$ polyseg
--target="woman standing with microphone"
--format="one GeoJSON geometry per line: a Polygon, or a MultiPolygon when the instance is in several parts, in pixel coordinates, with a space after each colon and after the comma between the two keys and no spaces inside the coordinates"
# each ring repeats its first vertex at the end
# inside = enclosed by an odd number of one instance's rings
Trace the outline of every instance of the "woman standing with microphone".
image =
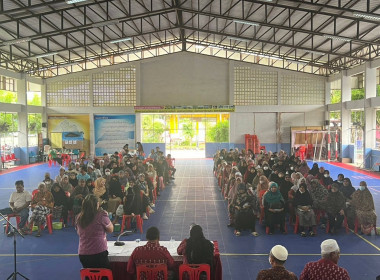
{"type": "Polygon", "coordinates": [[[106,233],[113,233],[113,225],[108,216],[108,213],[99,207],[99,200],[94,194],[88,194],[83,201],[82,208],[76,219],[76,226],[79,237],[79,245],[78,252],[81,263],[84,268],[110,268],[108,257],[108,251],[106,233]]]}

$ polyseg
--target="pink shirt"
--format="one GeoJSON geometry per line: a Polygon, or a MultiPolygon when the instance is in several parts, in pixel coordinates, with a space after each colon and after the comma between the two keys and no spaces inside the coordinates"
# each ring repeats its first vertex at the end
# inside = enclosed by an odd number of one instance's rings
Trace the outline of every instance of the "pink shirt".
{"type": "Polygon", "coordinates": [[[91,255],[100,253],[107,250],[106,227],[110,225],[111,222],[108,215],[105,211],[99,211],[95,217],[92,223],[85,228],[81,228],[77,222],[77,232],[79,236],[79,240],[78,255],[91,255]]]}

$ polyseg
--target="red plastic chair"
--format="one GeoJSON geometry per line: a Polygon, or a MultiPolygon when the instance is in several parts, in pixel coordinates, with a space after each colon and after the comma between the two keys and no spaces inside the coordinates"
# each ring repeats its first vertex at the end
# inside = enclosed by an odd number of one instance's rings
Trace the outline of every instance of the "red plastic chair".
{"type": "Polygon", "coordinates": [[[207,279],[208,280],[210,280],[211,279],[210,274],[210,266],[207,264],[181,264],[179,268],[179,280],[186,279],[192,280],[196,280],[200,279],[201,273],[204,272],[206,273],[207,279]],[[183,275],[186,274],[190,277],[188,278],[184,278],[183,275]]]}
{"type": "MultiPolygon", "coordinates": [[[[356,216],[355,221],[354,228],[354,232],[357,234],[361,225],[360,224],[358,219],[356,216]]],[[[377,235],[377,231],[376,229],[377,227],[375,222],[374,227],[375,231],[375,235],[377,235]]]]}
{"type": "MultiPolygon", "coordinates": [[[[345,215],[344,218],[343,224],[345,228],[347,234],[348,232],[349,234],[349,229],[348,225],[347,218],[345,215]]],[[[328,220],[326,226],[326,233],[329,233],[330,228],[330,224],[328,220]]]]}
{"type": "MultiPolygon", "coordinates": [[[[7,215],[7,219],[9,222],[10,218],[16,218],[17,227],[19,230],[18,224],[20,223],[21,219],[20,215],[16,213],[11,213],[13,214],[9,214],[7,215]]],[[[6,232],[5,230],[6,234],[8,231],[9,225],[10,224],[6,223],[6,232]]]]}
{"type": "Polygon", "coordinates": [[[113,280],[113,275],[111,270],[110,269],[102,268],[84,268],[80,270],[80,272],[81,280],[99,280],[104,279],[101,277],[107,277],[108,280],[113,280]]]}
{"type": "MultiPolygon", "coordinates": [[[[123,232],[125,227],[126,222],[127,223],[126,228],[126,229],[130,229],[131,225],[131,223],[133,216],[131,215],[123,215],[122,223],[121,228],[121,232],[123,232]]],[[[140,215],[135,215],[136,221],[136,227],[139,231],[140,229],[140,233],[143,233],[143,220],[140,215]]]]}
{"type": "Polygon", "coordinates": [[[137,274],[137,280],[143,280],[141,279],[148,280],[155,280],[159,279],[163,280],[167,280],[168,276],[167,269],[167,265],[165,264],[141,264],[136,266],[137,270],[136,276],[137,274]]]}

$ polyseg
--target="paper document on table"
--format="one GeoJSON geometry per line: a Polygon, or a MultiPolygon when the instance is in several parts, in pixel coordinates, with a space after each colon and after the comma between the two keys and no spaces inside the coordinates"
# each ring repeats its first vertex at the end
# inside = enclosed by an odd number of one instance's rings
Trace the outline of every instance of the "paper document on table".
{"type": "Polygon", "coordinates": [[[108,251],[110,255],[118,254],[122,253],[125,248],[124,246],[115,246],[113,245],[108,247],[108,251]]]}

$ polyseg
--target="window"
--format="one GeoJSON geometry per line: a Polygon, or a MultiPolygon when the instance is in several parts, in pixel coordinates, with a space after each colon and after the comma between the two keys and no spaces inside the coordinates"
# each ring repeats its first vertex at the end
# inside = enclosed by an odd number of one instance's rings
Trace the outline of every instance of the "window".
{"type": "Polygon", "coordinates": [[[364,111],[362,110],[354,110],[356,111],[351,111],[351,123],[350,128],[351,126],[351,132],[350,143],[355,144],[363,140],[363,135],[364,121],[364,111]]]}
{"type": "Polygon", "coordinates": [[[4,90],[13,92],[17,92],[16,81],[15,79],[6,77],[4,76],[0,76],[0,90],[4,90]]]}
{"type": "Polygon", "coordinates": [[[28,82],[27,85],[27,104],[30,105],[36,106],[40,106],[42,105],[41,98],[41,85],[35,84],[28,82]]]}
{"type": "Polygon", "coordinates": [[[41,114],[28,114],[28,145],[29,147],[38,146],[38,134],[41,130],[42,126],[42,118],[41,114]]]}
{"type": "Polygon", "coordinates": [[[18,114],[16,113],[9,113],[4,112],[0,113],[0,139],[1,151],[1,155],[7,155],[13,153],[14,147],[19,145],[18,144],[18,114]]]}
{"type": "Polygon", "coordinates": [[[364,80],[364,73],[361,73],[351,77],[351,100],[357,100],[364,99],[365,93],[364,85],[365,87],[364,80]]]}
{"type": "Polygon", "coordinates": [[[332,82],[331,81],[330,98],[330,103],[333,104],[340,103],[341,101],[342,96],[341,89],[341,81],[340,79],[332,82]]]}

